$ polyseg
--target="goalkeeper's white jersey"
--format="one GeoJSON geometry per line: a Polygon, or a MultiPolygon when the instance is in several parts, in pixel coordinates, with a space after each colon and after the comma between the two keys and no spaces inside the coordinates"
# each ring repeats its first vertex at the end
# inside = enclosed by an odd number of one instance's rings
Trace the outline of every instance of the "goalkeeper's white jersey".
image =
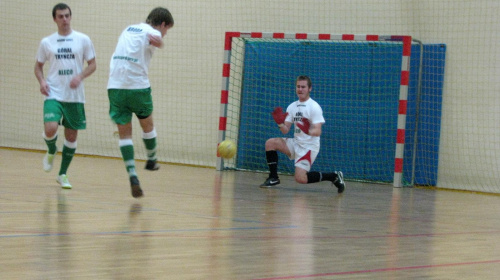
{"type": "Polygon", "coordinates": [[[78,87],[74,89],[70,89],[70,83],[74,76],[80,74],[84,68],[84,62],[95,58],[95,51],[92,42],[88,36],[82,33],[73,30],[69,35],[63,36],[56,32],[42,39],[36,55],[36,60],[41,63],[50,62],[50,67],[46,77],[46,81],[49,87],[49,96],[45,97],[47,99],[55,99],[62,102],[73,102],[84,103],[85,101],[84,85],[83,80],[78,87]]]}
{"type": "Polygon", "coordinates": [[[161,37],[161,32],[155,29],[148,24],[143,23],[128,26],[120,35],[115,51],[111,57],[110,66],[110,71],[107,89],[142,89],[150,87],[150,82],[148,77],[149,65],[153,54],[156,47],[152,46],[147,35],[149,34],[161,37]]]}
{"type": "Polygon", "coordinates": [[[294,135],[295,143],[299,145],[304,148],[315,151],[319,152],[320,146],[320,136],[312,136],[308,135],[301,130],[296,124],[297,122],[301,122],[303,117],[307,118],[310,122],[310,124],[325,123],[322,109],[318,103],[311,98],[310,98],[304,102],[296,101],[289,105],[286,111],[288,114],[285,120],[287,122],[292,122],[294,125],[294,135]]]}

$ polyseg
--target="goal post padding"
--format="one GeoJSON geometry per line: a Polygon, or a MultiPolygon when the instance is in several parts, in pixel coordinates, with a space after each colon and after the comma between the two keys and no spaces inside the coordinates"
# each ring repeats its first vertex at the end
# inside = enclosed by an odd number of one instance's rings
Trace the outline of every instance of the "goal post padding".
{"type": "MultiPolygon", "coordinates": [[[[319,102],[323,109],[326,123],[323,129],[321,151],[314,165],[314,170],[343,170],[350,180],[393,182],[396,187],[403,173],[403,150],[397,146],[404,146],[405,136],[406,112],[409,59],[404,60],[405,47],[404,40],[410,37],[374,36],[353,36],[338,35],[341,40],[331,40],[334,35],[322,40],[304,40],[307,36],[298,39],[267,40],[257,36],[243,39],[239,36],[231,36],[231,42],[226,41],[226,49],[230,44],[232,53],[226,59],[232,67],[225,66],[223,77],[221,120],[225,122],[219,139],[229,138],[238,141],[238,151],[236,159],[224,163],[229,167],[246,170],[267,170],[263,149],[266,138],[281,136],[269,113],[276,106],[285,107],[296,99],[294,82],[297,75],[309,75],[313,81],[312,98],[319,102]]],[[[293,162],[280,154],[280,172],[293,173],[293,162]]]]}

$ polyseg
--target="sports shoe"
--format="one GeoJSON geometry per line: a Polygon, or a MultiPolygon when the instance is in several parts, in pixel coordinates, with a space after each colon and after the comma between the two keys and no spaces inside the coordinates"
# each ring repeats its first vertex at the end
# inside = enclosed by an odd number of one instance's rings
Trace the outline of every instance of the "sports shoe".
{"type": "Polygon", "coordinates": [[[43,160],[43,168],[45,172],[50,172],[52,170],[53,166],[53,162],[56,154],[50,154],[47,152],[44,157],[43,160]]]}
{"type": "Polygon", "coordinates": [[[159,169],[160,167],[160,166],[157,162],[156,160],[149,160],[146,162],[145,169],[147,170],[154,171],[159,169]]]}
{"type": "Polygon", "coordinates": [[[72,187],[70,183],[69,182],[68,178],[66,174],[62,174],[57,177],[57,181],[61,186],[64,189],[71,189],[72,187]]]}
{"type": "Polygon", "coordinates": [[[262,188],[271,188],[269,187],[274,186],[280,184],[280,182],[279,178],[276,178],[268,177],[264,183],[259,186],[262,188]]]}
{"type": "Polygon", "coordinates": [[[142,197],[143,196],[143,192],[140,186],[140,184],[138,178],[135,176],[134,176],[130,177],[131,192],[133,197],[136,198],[142,197]]]}
{"type": "Polygon", "coordinates": [[[337,176],[336,180],[332,182],[338,189],[338,193],[343,193],[345,189],[345,183],[343,179],[343,173],[341,171],[337,171],[337,176]]]}

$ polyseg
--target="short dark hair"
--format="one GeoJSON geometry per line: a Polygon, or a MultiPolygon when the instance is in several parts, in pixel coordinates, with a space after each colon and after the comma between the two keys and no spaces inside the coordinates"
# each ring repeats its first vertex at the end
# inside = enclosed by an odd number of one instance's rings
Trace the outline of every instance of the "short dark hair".
{"type": "Polygon", "coordinates": [[[298,76],[296,80],[296,85],[298,81],[307,81],[308,87],[311,88],[312,86],[312,82],[310,78],[311,77],[309,77],[305,75],[302,75],[298,76]]]}
{"type": "Polygon", "coordinates": [[[53,7],[52,14],[52,15],[55,20],[56,15],[56,11],[58,10],[62,10],[69,9],[70,15],[71,16],[72,14],[71,9],[67,4],[63,3],[59,3],[57,4],[53,7]]]}
{"type": "Polygon", "coordinates": [[[161,7],[157,7],[152,10],[148,16],[145,22],[153,26],[158,26],[165,22],[165,25],[170,26],[168,25],[173,26],[174,24],[174,20],[171,14],[168,9],[161,7]]]}

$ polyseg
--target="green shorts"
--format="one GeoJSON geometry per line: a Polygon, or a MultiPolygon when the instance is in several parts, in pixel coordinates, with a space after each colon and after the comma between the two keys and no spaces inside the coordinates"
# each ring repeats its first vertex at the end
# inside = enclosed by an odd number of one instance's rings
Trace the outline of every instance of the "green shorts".
{"type": "Polygon", "coordinates": [[[132,114],[135,114],[140,120],[149,117],[153,111],[153,104],[151,92],[151,88],[147,88],[145,89],[108,89],[108,96],[110,103],[109,115],[113,121],[117,124],[123,125],[131,122],[132,114]]]}
{"type": "Polygon", "coordinates": [[[44,123],[49,122],[57,122],[67,128],[78,130],[86,129],[86,118],[85,114],[84,103],[62,102],[58,101],[54,99],[48,99],[44,101],[44,123]]]}

